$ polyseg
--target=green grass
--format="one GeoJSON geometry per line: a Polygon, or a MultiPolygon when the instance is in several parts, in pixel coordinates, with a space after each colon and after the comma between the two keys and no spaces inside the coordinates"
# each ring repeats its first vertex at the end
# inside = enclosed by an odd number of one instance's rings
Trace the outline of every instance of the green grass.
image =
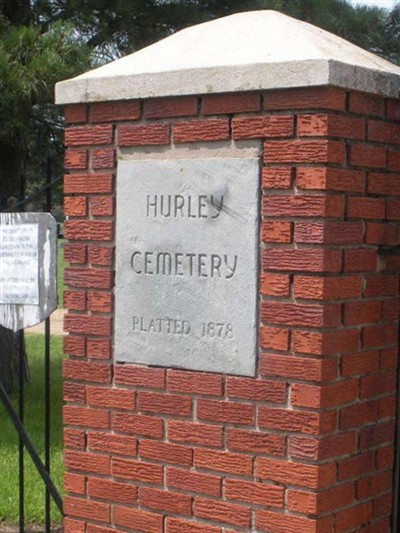
{"type": "MultiPolygon", "coordinates": [[[[27,334],[26,339],[30,373],[30,381],[25,387],[25,425],[32,441],[43,457],[44,441],[44,336],[37,334],[27,334]]],[[[0,520],[10,525],[16,524],[18,520],[18,440],[16,432],[2,404],[0,404],[0,520]]],[[[62,336],[51,336],[51,459],[52,479],[61,491],[63,470],[62,459],[62,380],[61,375],[62,353],[62,336]]],[[[44,485],[27,452],[25,452],[25,510],[27,523],[44,523],[44,485]]],[[[51,519],[55,523],[61,522],[61,517],[53,503],[51,519]]]]}

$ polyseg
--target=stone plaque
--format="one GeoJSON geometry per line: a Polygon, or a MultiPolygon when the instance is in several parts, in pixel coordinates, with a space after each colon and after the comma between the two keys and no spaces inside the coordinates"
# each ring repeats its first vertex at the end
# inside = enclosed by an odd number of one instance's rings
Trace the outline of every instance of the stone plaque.
{"type": "Polygon", "coordinates": [[[250,376],[255,374],[257,339],[258,222],[259,159],[211,159],[119,161],[117,189],[115,360],[163,366],[250,376]]]}
{"type": "Polygon", "coordinates": [[[44,320],[57,307],[56,274],[57,224],[53,217],[46,213],[0,213],[0,324],[14,331],[35,325],[44,320]]]}

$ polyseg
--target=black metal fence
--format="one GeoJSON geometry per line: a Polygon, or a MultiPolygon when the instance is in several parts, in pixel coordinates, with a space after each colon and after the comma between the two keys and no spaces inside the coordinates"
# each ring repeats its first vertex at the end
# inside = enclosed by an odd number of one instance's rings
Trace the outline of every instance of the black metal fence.
{"type": "MultiPolygon", "coordinates": [[[[44,338],[43,342],[44,362],[44,378],[43,382],[44,406],[43,432],[44,436],[44,456],[43,460],[28,434],[24,422],[24,392],[26,377],[26,364],[24,334],[23,330],[17,331],[18,369],[17,387],[18,405],[17,410],[13,404],[0,377],[0,399],[18,435],[19,443],[18,448],[19,462],[19,529],[21,533],[25,531],[25,501],[26,497],[25,488],[25,456],[27,451],[43,481],[44,493],[44,521],[46,533],[51,531],[51,498],[63,515],[62,498],[51,478],[51,433],[50,421],[51,405],[50,398],[51,386],[50,363],[51,352],[50,347],[50,318],[46,318],[44,326],[44,338]]],[[[55,187],[59,184],[62,178],[52,178],[50,161],[48,161],[45,186],[28,197],[20,199],[14,203],[5,212],[25,211],[27,206],[41,199],[42,212],[52,212],[52,198],[55,187]]]]}

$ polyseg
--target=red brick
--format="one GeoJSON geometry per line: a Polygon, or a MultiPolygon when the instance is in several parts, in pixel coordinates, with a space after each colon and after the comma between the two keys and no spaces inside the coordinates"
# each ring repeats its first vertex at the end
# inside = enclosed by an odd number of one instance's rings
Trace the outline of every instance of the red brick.
{"type": "Polygon", "coordinates": [[[385,104],[384,100],[381,96],[370,94],[358,92],[350,92],[349,110],[353,112],[370,115],[384,116],[385,112],[385,104]]]}
{"type": "MultiPolygon", "coordinates": [[[[343,164],[345,157],[345,147],[343,142],[327,140],[321,140],[300,140],[278,141],[266,141],[264,145],[264,161],[268,163],[332,163],[343,164]]],[[[386,159],[386,151],[384,150],[385,156],[386,159]]]]}
{"type": "Polygon", "coordinates": [[[352,218],[369,219],[384,219],[385,215],[385,204],[383,199],[374,198],[358,197],[350,197],[348,200],[347,213],[348,217],[352,218]]]}
{"type": "Polygon", "coordinates": [[[277,324],[292,326],[327,327],[331,327],[339,325],[341,320],[341,313],[340,305],[334,304],[303,304],[280,302],[267,301],[262,303],[261,310],[261,321],[277,324]]]}
{"type": "Polygon", "coordinates": [[[371,120],[368,123],[368,140],[390,144],[400,144],[400,124],[393,124],[386,122],[371,120]]]}
{"type": "Polygon", "coordinates": [[[63,442],[65,448],[69,448],[77,450],[84,450],[85,446],[85,432],[82,430],[67,428],[64,427],[63,442]]]}
{"type": "MultiPolygon", "coordinates": [[[[370,173],[368,180],[368,193],[373,194],[389,195],[391,196],[396,195],[400,195],[400,177],[398,173],[388,173],[384,174],[376,173],[370,173]]],[[[383,204],[383,198],[376,201],[381,201],[383,204]]],[[[384,218],[383,216],[378,218],[384,218]]]]}
{"type": "Polygon", "coordinates": [[[162,515],[138,509],[128,507],[114,506],[112,515],[113,523],[118,526],[126,527],[145,533],[163,533],[163,519],[162,515]]]}
{"type": "Polygon", "coordinates": [[[248,455],[234,453],[223,451],[217,451],[197,448],[199,449],[195,449],[194,458],[194,466],[197,468],[202,468],[219,472],[223,472],[234,475],[250,476],[252,472],[252,457],[248,455]]]}
{"type": "Polygon", "coordinates": [[[348,330],[341,330],[329,332],[316,332],[296,330],[292,332],[292,349],[297,353],[302,353],[314,355],[332,355],[338,353],[348,353],[358,349],[360,342],[360,331],[357,329],[350,329],[348,330]]]}
{"type": "Polygon", "coordinates": [[[218,527],[207,525],[203,523],[199,523],[175,518],[171,517],[167,517],[166,524],[166,533],[221,533],[222,530],[218,527]]]}
{"type": "Polygon", "coordinates": [[[291,187],[292,179],[292,168],[275,168],[263,167],[262,172],[262,187],[266,189],[288,189],[291,187]]]}
{"type": "Polygon", "coordinates": [[[89,260],[92,266],[111,266],[113,262],[114,251],[114,247],[109,247],[90,244],[89,247],[89,260]]]}
{"type": "Polygon", "coordinates": [[[111,174],[72,174],[64,176],[64,194],[88,194],[111,193],[113,190],[113,178],[111,174]]]}
{"type": "Polygon", "coordinates": [[[209,526],[203,523],[192,522],[185,520],[181,520],[177,518],[174,518],[167,516],[166,527],[165,533],[221,533],[222,530],[218,527],[213,526],[209,526]]]}
{"type": "Polygon", "coordinates": [[[388,153],[388,170],[393,171],[399,171],[400,169],[400,151],[396,150],[390,150],[389,148],[388,153]]]}
{"type": "Polygon", "coordinates": [[[130,460],[123,458],[113,457],[111,467],[113,477],[138,482],[142,482],[152,484],[162,484],[162,472],[163,470],[161,465],[152,464],[142,461],[130,460]]]}
{"type": "Polygon", "coordinates": [[[366,473],[374,470],[375,466],[374,452],[365,452],[363,453],[359,453],[355,456],[338,461],[338,477],[339,481],[344,480],[355,478],[358,478],[366,473]]]}
{"type": "Polygon", "coordinates": [[[223,523],[246,528],[250,527],[251,513],[250,509],[242,506],[221,501],[202,498],[195,498],[193,514],[197,517],[223,523]]]}
{"type": "Polygon", "coordinates": [[[360,397],[363,399],[372,398],[381,395],[395,392],[396,388],[396,375],[391,372],[387,372],[380,374],[361,377],[360,386],[360,397]]]}
{"type": "Polygon", "coordinates": [[[355,401],[358,397],[359,386],[358,385],[358,380],[349,380],[328,385],[318,386],[295,383],[291,385],[291,402],[293,406],[311,408],[328,408],[338,406],[355,401]]]}
{"type": "Polygon", "coordinates": [[[139,456],[145,459],[186,466],[190,466],[192,463],[192,449],[188,447],[164,442],[159,442],[151,440],[142,440],[139,443],[139,456]]]}
{"type": "MultiPolygon", "coordinates": [[[[275,513],[271,511],[261,510],[256,510],[256,527],[261,531],[279,533],[318,533],[322,531],[317,524],[322,522],[319,520],[297,516],[292,516],[287,514],[275,513]]],[[[325,530],[323,533],[327,532],[329,530],[325,530]]]]}
{"type": "Polygon", "coordinates": [[[169,440],[181,443],[199,445],[204,445],[210,447],[218,447],[222,446],[223,428],[218,426],[195,423],[176,420],[168,420],[168,434],[169,440]]]}
{"type": "Polygon", "coordinates": [[[109,359],[111,356],[111,343],[109,339],[100,339],[96,338],[92,339],[88,338],[87,341],[87,356],[92,358],[103,359],[109,359]]]}
{"type": "Polygon", "coordinates": [[[249,404],[235,402],[219,401],[215,400],[197,399],[197,416],[199,420],[204,420],[208,421],[238,424],[252,424],[254,421],[254,406],[249,404]]]}
{"type": "Polygon", "coordinates": [[[107,388],[103,387],[87,386],[87,401],[88,405],[99,407],[104,407],[112,409],[130,410],[135,408],[135,393],[130,390],[118,388],[107,388]]]}
{"type": "Polygon", "coordinates": [[[116,154],[114,149],[110,148],[105,148],[101,149],[96,149],[92,151],[91,158],[92,169],[107,169],[114,168],[116,164],[116,154]]]}
{"type": "Polygon", "coordinates": [[[327,217],[341,217],[343,214],[343,200],[341,196],[332,195],[328,196],[324,195],[276,195],[272,196],[265,196],[263,199],[263,215],[270,217],[274,216],[318,217],[324,216],[327,217]]]}
{"type": "Polygon", "coordinates": [[[282,435],[271,434],[258,431],[247,431],[239,429],[227,428],[227,446],[230,451],[241,451],[246,452],[250,450],[258,454],[266,454],[270,455],[283,456],[285,451],[285,437],[282,435]]]}
{"type": "Polygon", "coordinates": [[[349,505],[354,502],[354,483],[346,483],[318,493],[314,493],[307,491],[289,489],[287,492],[287,505],[289,511],[311,515],[315,515],[333,511],[349,505]]]}
{"type": "Polygon", "coordinates": [[[65,492],[71,493],[79,495],[84,495],[86,492],[86,477],[81,475],[68,473],[64,473],[63,488],[65,492]]]}
{"type": "MultiPolygon", "coordinates": [[[[296,249],[272,248],[264,251],[262,259],[262,265],[264,269],[295,272],[339,272],[341,267],[341,255],[339,251],[335,250],[313,249],[296,249]]],[[[369,249],[364,251],[371,252],[369,249]]],[[[374,256],[376,260],[376,251],[374,256]]]]}
{"type": "Polygon", "coordinates": [[[65,243],[63,247],[64,259],[66,263],[75,264],[81,264],[86,263],[87,257],[87,248],[86,244],[75,244],[65,243]]]}
{"type": "Polygon", "coordinates": [[[378,274],[374,275],[365,276],[365,282],[364,295],[365,297],[384,296],[389,296],[398,294],[399,281],[397,275],[392,275],[378,274]]]}
{"type": "Polygon", "coordinates": [[[290,110],[301,109],[320,109],[345,110],[345,91],[330,87],[320,87],[310,88],[306,88],[281,90],[275,90],[264,93],[264,109],[269,110],[280,110],[286,109],[290,110]]]}
{"type": "Polygon", "coordinates": [[[321,489],[333,484],[335,480],[335,464],[311,465],[267,458],[256,458],[256,467],[257,476],[266,480],[286,484],[290,479],[290,484],[304,487],[321,489]]]}
{"type": "Polygon", "coordinates": [[[103,313],[111,312],[113,307],[113,296],[111,293],[101,292],[91,292],[93,291],[87,293],[88,301],[88,309],[93,312],[105,312],[103,313]]]}
{"type": "Polygon", "coordinates": [[[336,516],[336,529],[337,533],[343,533],[354,529],[359,530],[362,525],[366,525],[370,520],[372,515],[372,506],[371,502],[368,502],[337,513],[336,516]]]}
{"type": "Polygon", "coordinates": [[[65,496],[63,503],[64,513],[69,516],[71,516],[95,521],[108,523],[110,519],[110,505],[105,503],[97,502],[85,499],[68,496],[65,496]]]}
{"type": "Polygon", "coordinates": [[[191,515],[191,510],[192,498],[187,495],[177,493],[172,491],[152,489],[153,488],[139,487],[139,499],[140,505],[158,511],[163,511],[169,513],[174,513],[184,515],[191,515]]]}
{"type": "Polygon", "coordinates": [[[134,101],[108,102],[97,102],[92,104],[90,108],[90,118],[92,122],[113,122],[127,120],[135,120],[140,118],[140,103],[138,99],[134,101]]]}
{"type": "Polygon", "coordinates": [[[221,396],[223,388],[223,380],[221,375],[196,372],[183,371],[172,369],[167,370],[167,389],[172,392],[177,392],[193,394],[199,394],[221,396]]]}
{"type": "Polygon", "coordinates": [[[225,492],[225,497],[229,500],[235,500],[263,506],[269,506],[283,508],[284,500],[283,501],[284,491],[283,487],[279,487],[262,483],[257,483],[236,479],[225,478],[224,482],[225,492]]]}
{"type": "Polygon", "coordinates": [[[200,142],[226,140],[230,138],[229,125],[229,119],[209,119],[207,120],[188,121],[182,122],[176,122],[173,126],[173,139],[175,143],[200,142]]]}
{"type": "Polygon", "coordinates": [[[381,303],[378,301],[362,301],[358,302],[349,302],[344,304],[344,325],[357,325],[365,323],[375,323],[380,321],[381,315],[381,303]]]}
{"type": "Polygon", "coordinates": [[[168,487],[188,492],[204,494],[217,497],[221,495],[221,486],[222,482],[220,477],[213,475],[200,473],[184,469],[180,469],[171,467],[167,467],[166,476],[166,483],[168,487]]]}
{"type": "Polygon", "coordinates": [[[97,126],[81,126],[69,127],[65,129],[65,146],[69,147],[72,146],[100,145],[111,144],[113,139],[113,130],[111,125],[101,125],[97,126]]]}
{"type": "MultiPolygon", "coordinates": [[[[85,533],[86,531],[86,526],[85,522],[83,522],[64,517],[63,522],[63,531],[66,533],[85,533]]],[[[92,531],[91,533],[96,533],[92,531]]]]}
{"type": "Polygon", "coordinates": [[[253,400],[265,402],[272,402],[283,403],[286,399],[286,386],[284,383],[264,380],[260,380],[252,378],[236,377],[229,376],[227,379],[227,396],[231,398],[235,398],[253,400]]]}
{"type": "Polygon", "coordinates": [[[320,435],[334,430],[336,422],[336,413],[332,412],[320,413],[302,410],[294,410],[280,409],[260,406],[258,410],[258,421],[260,428],[272,430],[280,430],[288,432],[296,432],[316,435],[320,435]]]}
{"type": "Polygon", "coordinates": [[[239,117],[232,119],[232,135],[234,140],[247,139],[289,137],[293,135],[294,127],[293,117],[289,115],[273,115],[269,116],[239,117]]]}
{"type": "Polygon", "coordinates": [[[369,348],[390,345],[395,345],[397,341],[397,325],[376,325],[374,326],[368,326],[363,328],[363,348],[369,348]]]}
{"type": "Polygon", "coordinates": [[[188,96],[190,97],[166,98],[162,98],[146,99],[144,102],[144,117],[148,119],[175,117],[198,115],[198,106],[197,97],[188,96]]]}
{"type": "Polygon", "coordinates": [[[290,280],[289,275],[283,274],[261,273],[260,290],[261,294],[271,296],[284,297],[289,296],[290,280]]]}
{"type": "Polygon", "coordinates": [[[64,353],[71,356],[82,357],[86,355],[86,338],[81,336],[69,335],[63,338],[64,353]]]}
{"type": "Polygon", "coordinates": [[[386,148],[376,146],[367,144],[358,144],[356,145],[352,145],[350,149],[350,164],[361,167],[378,168],[385,168],[386,166],[387,152],[386,148]]]}
{"type": "Polygon", "coordinates": [[[165,389],[165,370],[161,368],[150,368],[139,366],[120,364],[116,364],[114,370],[114,375],[115,383],[120,384],[128,385],[140,388],[165,389]]]}
{"type": "Polygon", "coordinates": [[[379,353],[376,351],[371,351],[369,352],[361,352],[343,356],[341,365],[342,369],[341,372],[343,376],[347,376],[360,375],[378,370],[379,366],[379,353]]]}
{"type": "Polygon", "coordinates": [[[83,452],[75,450],[64,450],[64,464],[67,469],[87,473],[103,475],[110,475],[110,457],[96,453],[83,452]]]}
{"type": "Polygon", "coordinates": [[[64,330],[72,333],[76,333],[88,335],[111,335],[112,331],[112,319],[108,317],[98,316],[90,316],[74,314],[75,315],[64,315],[64,330]]]}
{"type": "Polygon", "coordinates": [[[87,434],[87,446],[89,450],[98,451],[115,455],[127,455],[131,458],[136,456],[136,445],[137,441],[134,437],[123,435],[118,435],[109,433],[95,432],[89,431],[87,434]]]}
{"type": "Polygon", "coordinates": [[[357,436],[355,431],[325,436],[321,439],[302,436],[291,436],[289,439],[289,457],[305,460],[324,460],[334,458],[353,453],[355,450],[357,442],[357,436]]]}
{"type": "Polygon", "coordinates": [[[262,326],[259,331],[259,340],[260,346],[264,349],[270,349],[280,351],[287,351],[289,347],[289,329],[262,326]]]}
{"type": "Polygon", "coordinates": [[[64,237],[73,240],[78,240],[111,241],[113,238],[113,222],[109,221],[81,220],[69,220],[64,223],[64,237]]]}
{"type": "Polygon", "coordinates": [[[64,160],[64,165],[65,169],[78,170],[76,169],[83,170],[87,168],[88,157],[87,150],[82,149],[78,150],[66,150],[64,160]]]}
{"type": "Polygon", "coordinates": [[[347,244],[359,244],[363,242],[363,238],[364,228],[362,222],[323,222],[301,221],[295,223],[294,242],[298,243],[311,244],[313,243],[318,244],[336,245],[347,244]]]}
{"type": "Polygon", "coordinates": [[[189,416],[192,411],[192,401],[190,397],[167,394],[162,394],[150,392],[137,392],[138,404],[138,409],[141,411],[146,411],[159,414],[166,414],[180,416],[189,416]]]}
{"type": "Polygon", "coordinates": [[[82,383],[78,383],[65,381],[63,384],[63,400],[67,402],[73,403],[84,404],[86,400],[86,391],[85,387],[82,383]]]}
{"type": "Polygon", "coordinates": [[[114,413],[112,415],[112,430],[135,435],[141,435],[147,437],[162,438],[164,431],[163,426],[163,422],[160,418],[138,414],[114,413]]]}
{"type": "Polygon", "coordinates": [[[68,286],[80,288],[107,289],[111,289],[112,285],[112,274],[110,271],[101,269],[90,269],[66,268],[64,272],[64,281],[68,286]]]}
{"type": "Polygon", "coordinates": [[[336,366],[334,361],[328,360],[322,360],[308,358],[279,355],[265,354],[260,361],[260,374],[263,375],[280,377],[292,379],[300,379],[312,381],[320,381],[332,379],[336,376],[336,366]]]}
{"type": "Polygon", "coordinates": [[[292,238],[292,223],[288,221],[279,221],[270,220],[266,221],[261,221],[261,240],[265,242],[276,242],[287,243],[291,242],[292,238]]]}
{"type": "Polygon", "coordinates": [[[134,504],[137,499],[137,487],[123,483],[108,480],[100,478],[88,477],[88,494],[91,498],[95,498],[115,502],[130,504],[134,504]]]}
{"type": "Polygon", "coordinates": [[[64,117],[66,123],[81,123],[87,121],[87,112],[88,106],[85,104],[70,104],[64,107],[64,117]]]}
{"type": "Polygon", "coordinates": [[[136,146],[159,145],[165,145],[170,143],[170,133],[169,124],[161,124],[128,125],[121,125],[117,127],[118,141],[119,146],[123,147],[136,146]]]}
{"type": "Polygon", "coordinates": [[[260,110],[260,96],[256,93],[234,93],[232,94],[216,94],[203,96],[202,101],[202,113],[205,115],[226,114],[251,112],[260,110]]]}
{"type": "Polygon", "coordinates": [[[90,198],[89,203],[90,214],[93,216],[112,216],[114,213],[114,198],[110,196],[95,196],[90,198]]]}
{"type": "Polygon", "coordinates": [[[371,476],[362,478],[356,482],[356,495],[358,500],[366,499],[377,495],[382,492],[384,492],[391,488],[392,484],[391,471],[387,471],[385,472],[375,473],[371,476]]]}
{"type": "Polygon", "coordinates": [[[64,307],[70,310],[74,310],[83,311],[86,309],[86,291],[64,291],[63,295],[64,307]]]}
{"type": "Polygon", "coordinates": [[[365,424],[375,422],[378,417],[378,403],[375,401],[369,401],[365,402],[359,403],[358,404],[343,408],[340,414],[340,429],[347,429],[359,427],[363,426],[365,424]]]}
{"type": "Polygon", "coordinates": [[[317,167],[300,167],[296,169],[296,184],[299,189],[322,190],[354,192],[364,192],[365,184],[365,172],[357,170],[337,168],[317,167]]]}
{"type": "Polygon", "coordinates": [[[297,122],[297,134],[300,136],[320,136],[339,137],[349,139],[363,140],[365,137],[365,124],[364,119],[339,115],[313,114],[309,115],[299,115],[297,122]]]}
{"type": "Polygon", "coordinates": [[[374,223],[368,222],[366,226],[366,237],[365,241],[367,244],[371,244],[389,246],[396,246],[399,241],[399,228],[397,225],[384,223],[374,223]]]}
{"type": "Polygon", "coordinates": [[[110,421],[109,412],[104,410],[73,406],[69,405],[65,405],[63,408],[63,419],[65,424],[98,429],[106,429],[110,427],[110,421]]]}
{"type": "Polygon", "coordinates": [[[109,383],[110,379],[110,365],[84,361],[65,360],[63,364],[63,376],[67,379],[72,379],[80,381],[84,381],[105,383],[109,383]]]}
{"type": "Polygon", "coordinates": [[[87,212],[87,201],[85,197],[64,197],[64,212],[65,216],[79,217],[80,216],[86,216],[87,212]]]}
{"type": "Polygon", "coordinates": [[[320,277],[314,276],[294,276],[294,297],[299,298],[322,300],[331,300],[353,298],[361,297],[362,285],[362,280],[361,276],[320,277]]]}
{"type": "Polygon", "coordinates": [[[378,258],[376,250],[364,249],[358,249],[354,250],[344,250],[344,272],[373,272],[377,270],[377,260],[378,258]]]}

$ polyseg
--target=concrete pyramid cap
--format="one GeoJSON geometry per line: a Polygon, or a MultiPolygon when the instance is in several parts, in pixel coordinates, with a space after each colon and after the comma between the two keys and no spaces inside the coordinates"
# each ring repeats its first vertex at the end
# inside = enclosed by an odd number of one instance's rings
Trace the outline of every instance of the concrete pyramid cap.
{"type": "Polygon", "coordinates": [[[400,68],[381,58],[354,45],[335,35],[309,24],[272,10],[265,10],[240,13],[187,28],[139,51],[69,80],[56,84],[56,102],[60,104],[199,94],[203,94],[330,85],[393,97],[399,97],[400,81],[400,68]]]}

